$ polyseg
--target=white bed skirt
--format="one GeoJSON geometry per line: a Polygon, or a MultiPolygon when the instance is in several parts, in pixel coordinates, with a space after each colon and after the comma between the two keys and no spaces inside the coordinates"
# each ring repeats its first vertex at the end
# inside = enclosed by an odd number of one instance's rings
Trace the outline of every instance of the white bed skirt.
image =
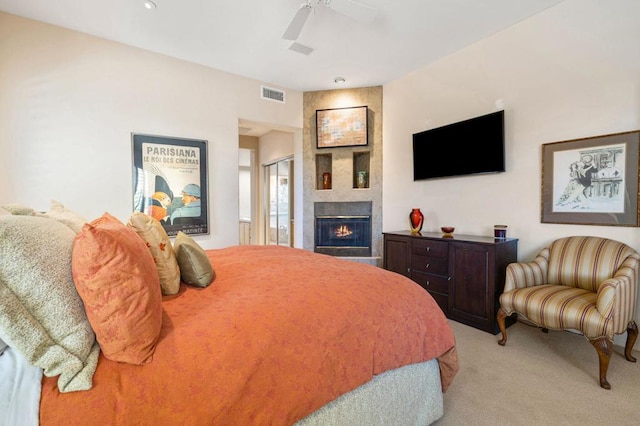
{"type": "Polygon", "coordinates": [[[9,347],[0,357],[0,426],[37,426],[39,422],[39,406],[42,376],[42,369],[29,365],[28,361],[17,351],[9,347]]]}
{"type": "Polygon", "coordinates": [[[413,364],[383,373],[375,377],[369,382],[339,397],[298,422],[295,426],[336,426],[340,425],[359,426],[386,426],[391,425],[402,426],[417,425],[422,426],[430,424],[442,417],[444,412],[438,361],[434,359],[423,363],[413,364]]]}

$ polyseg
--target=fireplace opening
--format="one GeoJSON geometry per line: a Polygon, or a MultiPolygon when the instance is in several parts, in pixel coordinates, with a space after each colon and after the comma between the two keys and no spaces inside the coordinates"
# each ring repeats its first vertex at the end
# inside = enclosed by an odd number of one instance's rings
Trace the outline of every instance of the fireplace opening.
{"type": "Polygon", "coordinates": [[[370,210],[370,203],[355,203],[321,203],[320,208],[316,207],[315,224],[315,251],[321,253],[337,256],[364,257],[371,257],[372,230],[370,210]],[[352,214],[338,214],[350,210],[352,214]],[[366,204],[364,210],[359,204],[366,204]],[[327,209],[326,204],[330,204],[327,209]]]}
{"type": "Polygon", "coordinates": [[[366,216],[323,216],[317,217],[317,238],[316,247],[350,247],[369,248],[371,234],[370,217],[366,216]]]}

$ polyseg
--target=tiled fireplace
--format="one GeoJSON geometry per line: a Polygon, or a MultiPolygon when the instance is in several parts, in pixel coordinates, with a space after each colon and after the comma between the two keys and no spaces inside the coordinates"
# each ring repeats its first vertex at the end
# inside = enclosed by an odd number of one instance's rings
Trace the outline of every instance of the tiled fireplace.
{"type": "Polygon", "coordinates": [[[337,256],[356,257],[370,257],[372,252],[372,224],[371,220],[372,202],[315,202],[314,207],[315,229],[315,237],[314,252],[337,256]]]}
{"type": "Polygon", "coordinates": [[[302,247],[306,250],[329,254],[349,260],[381,267],[383,248],[382,218],[382,86],[303,92],[303,116],[304,128],[302,133],[303,167],[303,220],[302,247]],[[367,145],[326,148],[317,148],[316,110],[338,108],[367,105],[367,145]],[[357,185],[358,171],[366,171],[367,181],[364,188],[357,185]],[[327,189],[323,183],[325,173],[330,173],[331,185],[327,189]]]}

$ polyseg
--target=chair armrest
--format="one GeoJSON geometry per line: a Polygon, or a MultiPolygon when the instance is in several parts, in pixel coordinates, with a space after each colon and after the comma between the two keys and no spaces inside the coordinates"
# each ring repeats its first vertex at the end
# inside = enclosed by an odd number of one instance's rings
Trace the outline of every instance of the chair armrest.
{"type": "Polygon", "coordinates": [[[545,284],[547,279],[549,253],[549,249],[545,247],[532,262],[524,263],[512,263],[507,266],[504,292],[510,291],[519,288],[525,288],[545,284]]]}
{"type": "Polygon", "coordinates": [[[614,323],[614,333],[620,333],[624,331],[629,321],[634,319],[635,311],[637,300],[638,275],[638,270],[640,266],[640,255],[634,253],[627,257],[612,278],[606,280],[600,284],[597,294],[596,307],[599,313],[604,317],[609,317],[613,315],[614,323]]]}

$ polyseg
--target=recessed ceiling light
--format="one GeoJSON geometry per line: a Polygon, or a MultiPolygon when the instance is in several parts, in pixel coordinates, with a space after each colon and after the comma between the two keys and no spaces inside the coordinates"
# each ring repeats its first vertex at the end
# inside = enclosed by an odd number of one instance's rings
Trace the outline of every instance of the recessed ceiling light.
{"type": "Polygon", "coordinates": [[[151,0],[145,0],[144,3],[145,8],[149,9],[153,9],[157,8],[157,6],[155,2],[151,0]]]}
{"type": "Polygon", "coordinates": [[[336,77],[334,80],[335,83],[338,84],[342,84],[346,82],[344,81],[346,81],[344,77],[336,77]]]}

